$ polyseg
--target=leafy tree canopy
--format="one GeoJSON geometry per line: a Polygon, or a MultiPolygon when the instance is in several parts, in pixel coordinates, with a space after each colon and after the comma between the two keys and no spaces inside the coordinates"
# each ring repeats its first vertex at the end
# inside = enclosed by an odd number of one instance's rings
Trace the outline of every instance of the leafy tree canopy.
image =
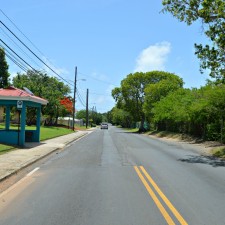
{"type": "Polygon", "coordinates": [[[194,134],[196,136],[202,137],[209,140],[219,140],[225,139],[224,133],[225,103],[225,84],[218,85],[214,83],[210,83],[205,86],[198,89],[179,89],[175,91],[170,93],[159,101],[154,104],[152,109],[154,121],[160,129],[164,129],[172,131],[178,131],[184,133],[194,134]]]}
{"type": "Polygon", "coordinates": [[[112,114],[112,123],[114,124],[121,125],[123,127],[131,127],[132,123],[132,117],[129,112],[127,112],[122,109],[120,109],[116,107],[114,107],[111,112],[112,114]]]}
{"type": "Polygon", "coordinates": [[[217,79],[225,81],[225,56],[224,52],[225,46],[225,0],[188,0],[190,1],[182,0],[163,0],[162,3],[164,6],[163,12],[169,12],[180,21],[184,22],[190,25],[197,20],[201,20],[204,30],[205,35],[209,38],[210,42],[211,43],[204,46],[201,44],[195,44],[196,51],[195,53],[201,61],[201,67],[200,65],[201,72],[205,69],[210,69],[210,76],[217,79]]]}
{"type": "MultiPolygon", "coordinates": [[[[156,84],[163,80],[166,80],[170,78],[168,77],[175,77],[175,75],[173,74],[161,71],[153,71],[149,72],[145,72],[147,73],[139,72],[135,72],[137,73],[127,75],[127,77],[121,81],[121,87],[118,88],[118,87],[112,90],[112,95],[115,100],[116,100],[117,106],[119,108],[124,110],[128,112],[132,115],[134,121],[141,121],[141,129],[142,129],[145,119],[144,104],[146,95],[145,91],[148,86],[152,84],[156,84]]],[[[180,78],[180,85],[182,86],[183,82],[180,78]]]]}
{"type": "Polygon", "coordinates": [[[81,119],[86,120],[86,110],[84,109],[82,110],[80,110],[76,112],[76,117],[77,119],[81,119]]]}
{"type": "Polygon", "coordinates": [[[10,74],[8,72],[8,65],[5,58],[5,53],[4,49],[0,48],[0,88],[5,88],[9,86],[9,78],[10,74]]]}
{"type": "Polygon", "coordinates": [[[13,78],[13,85],[18,88],[23,89],[23,87],[27,87],[28,88],[36,95],[43,98],[47,99],[49,102],[46,106],[42,107],[42,112],[44,115],[48,115],[50,119],[55,118],[57,124],[57,119],[60,115],[60,112],[63,106],[60,104],[60,100],[62,99],[70,93],[70,88],[62,82],[57,79],[58,78],[48,76],[47,74],[41,72],[33,71],[28,71],[27,74],[20,74],[18,73],[16,77],[13,78]]]}
{"type": "Polygon", "coordinates": [[[145,114],[150,116],[151,115],[151,111],[153,107],[153,104],[159,101],[160,101],[160,99],[166,96],[170,93],[175,91],[183,87],[183,82],[182,78],[181,78],[176,75],[169,73],[165,73],[166,77],[165,75],[164,79],[163,79],[156,83],[152,83],[148,85],[145,89],[145,93],[144,112],[147,113],[145,114]]]}

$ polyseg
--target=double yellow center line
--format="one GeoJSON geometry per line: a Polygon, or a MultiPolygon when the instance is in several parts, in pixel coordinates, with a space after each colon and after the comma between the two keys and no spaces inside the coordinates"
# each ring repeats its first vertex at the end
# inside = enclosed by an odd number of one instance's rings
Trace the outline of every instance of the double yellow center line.
{"type": "Polygon", "coordinates": [[[149,184],[149,182],[161,198],[171,211],[180,223],[182,225],[188,225],[188,224],[168,199],[163,193],[158,186],[147,172],[143,166],[137,167],[139,166],[134,166],[134,168],[136,172],[143,184],[147,190],[149,194],[157,206],[163,216],[169,225],[175,225],[175,223],[160,201],[157,197],[153,190],[150,186],[149,184]]]}

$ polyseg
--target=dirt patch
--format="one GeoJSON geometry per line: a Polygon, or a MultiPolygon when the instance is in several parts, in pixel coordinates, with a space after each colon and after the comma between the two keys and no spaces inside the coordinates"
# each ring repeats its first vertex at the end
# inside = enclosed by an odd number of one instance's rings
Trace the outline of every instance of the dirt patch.
{"type": "Polygon", "coordinates": [[[149,136],[158,138],[163,139],[167,141],[174,141],[182,143],[191,144],[196,147],[197,147],[196,149],[200,154],[212,156],[213,154],[219,150],[224,148],[225,150],[225,145],[215,141],[204,141],[201,139],[184,134],[180,134],[165,132],[152,132],[144,135],[149,135],[149,136]]]}

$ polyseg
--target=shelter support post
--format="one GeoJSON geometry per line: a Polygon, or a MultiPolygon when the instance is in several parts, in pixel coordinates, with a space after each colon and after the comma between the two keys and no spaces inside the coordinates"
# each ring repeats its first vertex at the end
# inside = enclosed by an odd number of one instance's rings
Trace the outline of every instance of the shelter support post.
{"type": "Polygon", "coordinates": [[[5,129],[8,130],[10,129],[10,106],[6,106],[6,116],[5,125],[5,129]]]}
{"type": "Polygon", "coordinates": [[[24,104],[22,109],[21,110],[21,118],[20,122],[21,120],[20,124],[21,126],[20,135],[20,145],[23,146],[25,145],[25,134],[26,118],[26,105],[24,104]]]}
{"type": "Polygon", "coordinates": [[[36,140],[34,141],[40,142],[40,133],[41,119],[41,107],[38,107],[36,111],[36,118],[37,116],[36,123],[36,132],[37,130],[36,135],[36,140]]]}

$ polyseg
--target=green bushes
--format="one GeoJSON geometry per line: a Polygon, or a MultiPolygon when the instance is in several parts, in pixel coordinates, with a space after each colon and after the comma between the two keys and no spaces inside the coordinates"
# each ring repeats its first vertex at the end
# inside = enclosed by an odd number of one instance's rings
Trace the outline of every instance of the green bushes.
{"type": "Polygon", "coordinates": [[[144,123],[146,121],[158,131],[167,131],[176,132],[193,135],[204,139],[225,142],[225,130],[224,126],[225,116],[225,85],[223,80],[218,80],[215,82],[210,81],[203,87],[199,88],[187,89],[183,88],[183,80],[177,75],[161,71],[152,71],[145,73],[136,73],[127,75],[127,77],[121,81],[121,86],[114,89],[113,88],[112,95],[116,102],[116,106],[111,110],[112,122],[115,124],[119,124],[123,127],[131,127],[133,123],[140,122],[140,129],[145,130],[144,123]]]}
{"type": "Polygon", "coordinates": [[[213,83],[206,84],[206,86],[199,89],[180,89],[176,91],[169,94],[155,104],[152,110],[153,114],[153,119],[156,124],[159,130],[165,130],[186,133],[200,137],[206,140],[211,140],[225,142],[225,130],[224,126],[225,112],[225,85],[221,84],[217,85],[213,83]]]}

